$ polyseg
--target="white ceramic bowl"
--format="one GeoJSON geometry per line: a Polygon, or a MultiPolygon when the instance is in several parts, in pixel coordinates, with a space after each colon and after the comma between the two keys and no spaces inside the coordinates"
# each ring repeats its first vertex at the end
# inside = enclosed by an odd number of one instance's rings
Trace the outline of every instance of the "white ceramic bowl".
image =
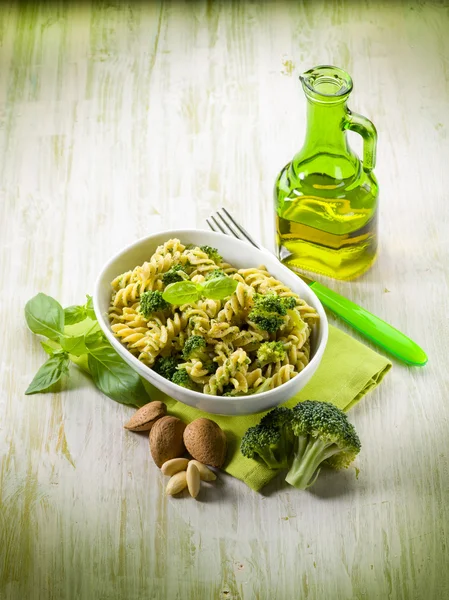
{"type": "Polygon", "coordinates": [[[102,330],[112,345],[123,359],[144,378],[168,395],[186,404],[210,413],[226,415],[240,415],[262,412],[285,402],[303,388],[315,372],[322,358],[328,338],[328,324],[326,315],[320,302],[312,290],[296,275],[278,261],[276,257],[265,250],[259,250],[249,244],[226,235],[200,230],[176,230],[158,233],[142,239],[125,248],[110,260],[103,268],[97,280],[93,299],[95,312],[102,330]],[[250,396],[234,397],[225,397],[209,395],[187,389],[176,385],[159,375],[136,358],[115,338],[111,330],[107,314],[112,291],[110,283],[116,276],[137,266],[148,260],[158,246],[172,238],[179,238],[184,244],[207,245],[217,248],[226,261],[238,268],[257,267],[264,263],[270,273],[289,287],[318,311],[320,318],[319,324],[315,327],[311,340],[311,361],[301,372],[288,382],[272,390],[250,396]]]}

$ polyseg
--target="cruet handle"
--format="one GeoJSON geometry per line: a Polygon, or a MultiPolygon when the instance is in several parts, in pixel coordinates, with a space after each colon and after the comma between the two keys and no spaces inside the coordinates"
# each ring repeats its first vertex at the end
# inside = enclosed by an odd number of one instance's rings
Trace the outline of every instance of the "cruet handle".
{"type": "Polygon", "coordinates": [[[365,171],[369,172],[374,169],[376,161],[377,133],[375,126],[370,120],[363,116],[352,112],[348,109],[344,124],[344,128],[355,132],[361,135],[364,141],[363,154],[363,167],[365,171]]]}

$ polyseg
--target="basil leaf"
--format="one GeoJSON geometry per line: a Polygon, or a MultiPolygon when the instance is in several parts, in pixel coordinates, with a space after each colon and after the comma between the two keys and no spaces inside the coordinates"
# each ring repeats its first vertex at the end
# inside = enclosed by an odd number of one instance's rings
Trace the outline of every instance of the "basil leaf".
{"type": "Polygon", "coordinates": [[[164,300],[169,303],[179,305],[195,303],[199,298],[200,294],[195,283],[191,281],[180,281],[168,285],[162,295],[164,300]]]}
{"type": "Polygon", "coordinates": [[[63,350],[68,353],[76,356],[80,356],[87,353],[88,350],[85,344],[85,335],[79,336],[61,336],[60,343],[63,350]]]}
{"type": "Polygon", "coordinates": [[[232,294],[235,290],[238,284],[237,281],[226,276],[227,277],[216,277],[206,281],[202,285],[202,294],[207,298],[218,300],[224,299],[232,294]]]}
{"type": "Polygon", "coordinates": [[[85,339],[84,341],[88,351],[92,351],[101,347],[107,346],[111,347],[105,336],[100,328],[95,330],[90,332],[85,335],[85,339]]]}
{"type": "Polygon", "coordinates": [[[87,300],[85,307],[87,314],[88,317],[96,322],[97,318],[93,307],[93,300],[92,296],[86,294],[87,300]]]}
{"type": "Polygon", "coordinates": [[[42,341],[40,342],[45,352],[51,356],[54,354],[56,349],[44,341],[42,341]]]}
{"type": "Polygon", "coordinates": [[[29,328],[33,333],[43,335],[53,340],[57,341],[63,332],[64,322],[64,312],[60,304],[53,298],[42,293],[39,293],[26,303],[25,310],[25,318],[29,328]]]}
{"type": "Polygon", "coordinates": [[[51,356],[40,368],[25,392],[26,395],[29,395],[44,391],[59,380],[63,374],[68,373],[69,360],[67,354],[56,354],[58,355],[51,356]]]}
{"type": "Polygon", "coordinates": [[[87,315],[86,306],[74,305],[68,307],[64,309],[64,323],[66,326],[75,324],[80,322],[86,319],[87,315]]]}
{"type": "Polygon", "coordinates": [[[103,393],[112,399],[120,403],[137,406],[142,406],[148,402],[147,394],[139,375],[121,359],[111,346],[96,349],[91,351],[88,356],[88,363],[89,369],[95,384],[103,393]]]}

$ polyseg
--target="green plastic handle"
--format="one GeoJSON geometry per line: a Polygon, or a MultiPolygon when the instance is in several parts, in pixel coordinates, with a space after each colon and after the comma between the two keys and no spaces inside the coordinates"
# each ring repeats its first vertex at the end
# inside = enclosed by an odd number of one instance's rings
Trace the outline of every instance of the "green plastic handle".
{"type": "Polygon", "coordinates": [[[410,365],[419,366],[425,365],[428,359],[426,354],[415,342],[387,323],[351,301],[318,282],[314,282],[310,286],[323,304],[333,312],[373,342],[397,358],[410,365]]]}

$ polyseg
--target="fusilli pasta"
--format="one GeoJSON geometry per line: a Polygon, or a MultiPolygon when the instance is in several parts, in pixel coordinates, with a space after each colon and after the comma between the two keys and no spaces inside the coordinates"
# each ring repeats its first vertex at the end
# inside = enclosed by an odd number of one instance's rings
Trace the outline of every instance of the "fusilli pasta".
{"type": "Polygon", "coordinates": [[[273,277],[263,265],[257,268],[237,269],[222,260],[215,249],[182,244],[179,239],[172,239],[159,246],[147,262],[116,277],[111,283],[112,290],[109,317],[114,335],[140,360],[157,371],[164,360],[169,360],[174,369],[171,376],[176,383],[176,372],[185,371],[182,385],[207,394],[235,396],[259,393],[272,389],[288,381],[308,365],[310,354],[310,334],[319,317],[317,312],[287,286],[273,277]],[[238,283],[235,292],[223,300],[201,299],[194,303],[169,306],[149,315],[141,312],[141,298],[144,293],[156,294],[165,290],[167,278],[175,271],[181,273],[181,279],[202,283],[213,277],[230,277],[238,283]],[[251,314],[259,298],[267,295],[283,304],[275,318],[275,326],[264,327],[262,320],[252,319],[251,314]],[[185,355],[193,335],[200,340],[199,348],[191,355],[185,355]],[[269,355],[270,344],[274,344],[277,354],[269,355]]]}

